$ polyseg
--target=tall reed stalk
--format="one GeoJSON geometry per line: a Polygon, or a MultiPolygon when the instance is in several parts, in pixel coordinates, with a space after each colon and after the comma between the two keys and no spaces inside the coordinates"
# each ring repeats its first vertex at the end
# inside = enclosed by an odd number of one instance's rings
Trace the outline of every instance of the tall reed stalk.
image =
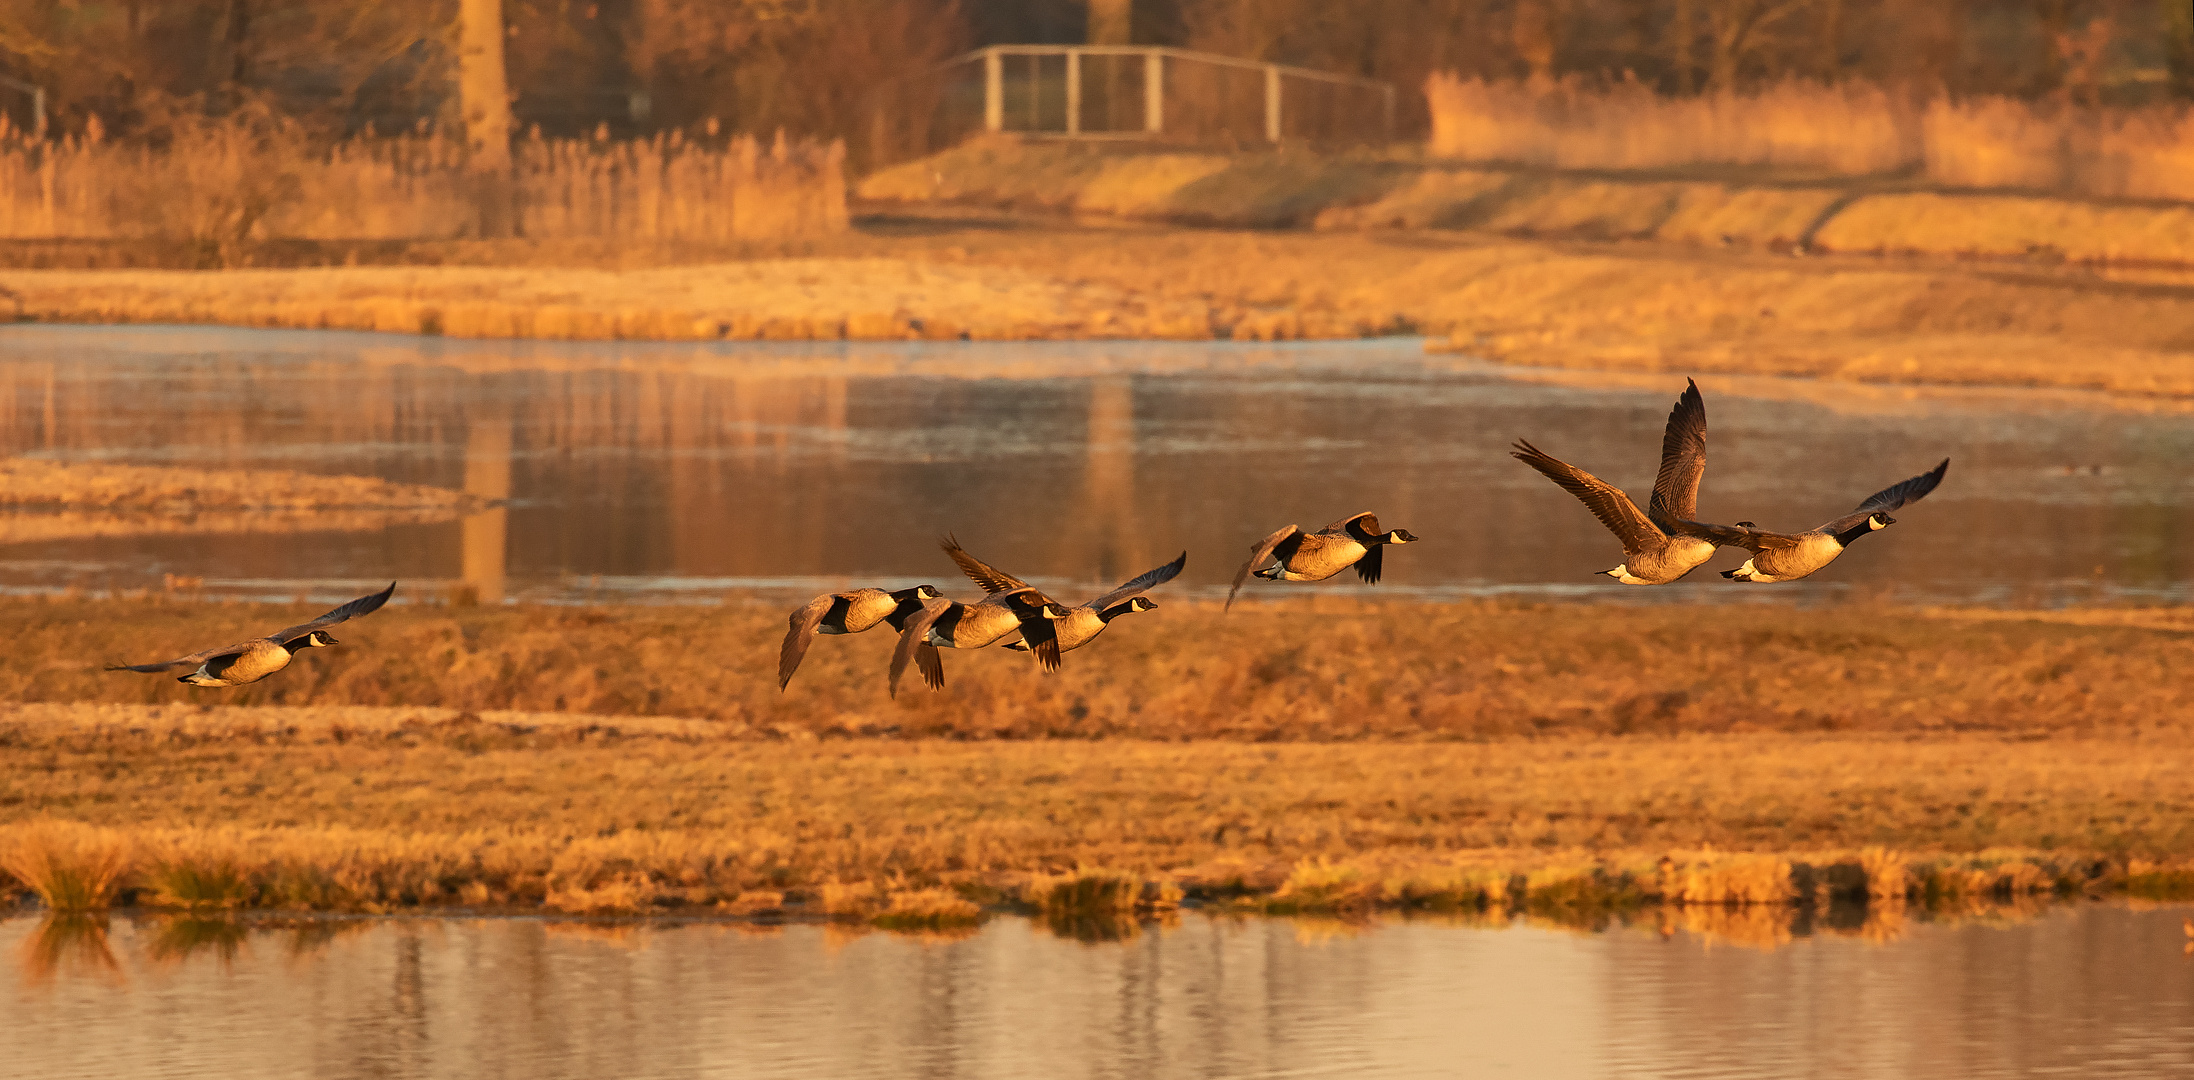
{"type": "Polygon", "coordinates": [[[633,141],[521,139],[514,147],[511,176],[488,183],[467,169],[461,142],[434,135],[362,137],[319,148],[281,127],[198,124],[159,146],[73,136],[52,141],[7,128],[0,120],[0,238],[151,239],[196,243],[217,261],[226,246],[249,240],[432,240],[478,235],[486,219],[515,223],[516,234],[531,239],[601,238],[644,241],[723,242],[821,236],[847,228],[842,144],[752,137],[690,141],[678,133],[633,141]]]}

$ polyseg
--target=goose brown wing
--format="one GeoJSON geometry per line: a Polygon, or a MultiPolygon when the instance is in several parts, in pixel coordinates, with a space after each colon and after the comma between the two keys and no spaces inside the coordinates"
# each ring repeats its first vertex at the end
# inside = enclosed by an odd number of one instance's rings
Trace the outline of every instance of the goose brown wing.
{"type": "Polygon", "coordinates": [[[1842,532],[1858,525],[1873,514],[1894,511],[1909,503],[1918,501],[1937,487],[1947,472],[1948,458],[1933,469],[1884,489],[1869,497],[1853,512],[1823,525],[1819,531],[1834,533],[1842,532]]]}
{"type": "Polygon", "coordinates": [[[309,622],[288,628],[270,636],[270,640],[286,645],[291,641],[310,633],[376,611],[383,606],[392,595],[397,585],[393,581],[387,588],[379,592],[351,600],[309,622]]]}
{"type": "Polygon", "coordinates": [[[1593,514],[1623,542],[1626,552],[1635,552],[1665,538],[1665,533],[1642,513],[1625,493],[1585,471],[1544,453],[1527,441],[1519,440],[1512,455],[1548,477],[1582,501],[1593,514]]]}
{"type": "MultiPolygon", "coordinates": [[[[889,694],[895,698],[897,685],[910,660],[914,660],[919,649],[926,646],[934,652],[934,646],[927,646],[926,637],[931,627],[943,613],[951,609],[956,602],[940,599],[927,602],[921,611],[908,620],[896,643],[890,665],[888,681],[889,694]]],[[[937,682],[930,684],[934,687],[941,685],[942,677],[940,662],[937,682]]]]}
{"type": "Polygon", "coordinates": [[[1230,609],[1232,601],[1252,571],[1267,559],[1278,545],[1300,531],[1296,525],[1290,525],[1273,533],[1253,546],[1249,557],[1234,576],[1225,608],[1230,609]]]}
{"type": "Polygon", "coordinates": [[[1172,562],[1150,570],[1122,584],[1112,591],[1090,602],[1087,606],[1100,612],[1132,597],[1171,580],[1179,574],[1185,565],[1186,555],[1185,550],[1172,562]]]}
{"type": "Polygon", "coordinates": [[[925,642],[917,647],[914,653],[914,662],[926,685],[933,690],[941,689],[944,684],[944,674],[941,662],[940,649],[925,642]]]}
{"type": "Polygon", "coordinates": [[[251,647],[251,643],[247,642],[220,648],[208,649],[164,662],[138,665],[112,665],[105,667],[106,671],[129,671],[141,673],[156,673],[174,670],[194,670],[212,658],[240,656],[251,647]]]}
{"type": "Polygon", "coordinates": [[[1706,464],[1706,421],[1703,399],[1695,383],[1687,378],[1687,389],[1678,399],[1669,416],[1665,430],[1661,460],[1649,506],[1649,517],[1656,523],[1664,526],[1671,521],[1692,519],[1696,514],[1697,493],[1706,464]]]}
{"type": "Polygon", "coordinates": [[[780,690],[784,689],[802,661],[805,653],[816,635],[821,622],[838,600],[836,594],[824,594],[793,612],[788,619],[788,630],[780,650],[780,690]]]}
{"type": "Polygon", "coordinates": [[[1794,546],[1800,542],[1800,538],[1794,535],[1769,532],[1746,525],[1722,525],[1691,521],[1675,521],[1670,523],[1672,534],[1706,539],[1718,545],[1740,547],[1755,553],[1794,546]]]}
{"type": "Polygon", "coordinates": [[[968,553],[958,543],[955,537],[948,535],[940,541],[942,547],[969,579],[990,594],[994,595],[1028,587],[1026,582],[1000,571],[968,553]]]}
{"type": "Polygon", "coordinates": [[[1364,522],[1363,528],[1366,533],[1378,533],[1382,531],[1374,513],[1366,510],[1329,524],[1319,531],[1326,534],[1351,535],[1348,526],[1359,521],[1364,522]]]}

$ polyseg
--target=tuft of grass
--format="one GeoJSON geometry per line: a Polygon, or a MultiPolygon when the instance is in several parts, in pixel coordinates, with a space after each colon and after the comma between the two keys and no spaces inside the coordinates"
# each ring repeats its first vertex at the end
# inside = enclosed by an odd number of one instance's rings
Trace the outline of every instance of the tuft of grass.
{"type": "Polygon", "coordinates": [[[49,909],[60,914],[102,911],[113,903],[133,862],[133,845],[130,838],[117,831],[73,822],[44,820],[16,826],[0,834],[0,868],[35,892],[49,909]]]}
{"type": "Polygon", "coordinates": [[[170,834],[143,846],[141,877],[152,893],[148,899],[154,904],[194,909],[251,907],[257,902],[265,880],[266,858],[233,829],[208,832],[170,834]]]}
{"type": "Polygon", "coordinates": [[[1678,905],[1709,905],[1738,906],[1787,904],[1798,898],[1793,883],[1793,865],[1789,859],[1775,855],[1720,852],[1706,850],[1667,856],[1659,863],[1654,891],[1666,902],[1678,905]]]}

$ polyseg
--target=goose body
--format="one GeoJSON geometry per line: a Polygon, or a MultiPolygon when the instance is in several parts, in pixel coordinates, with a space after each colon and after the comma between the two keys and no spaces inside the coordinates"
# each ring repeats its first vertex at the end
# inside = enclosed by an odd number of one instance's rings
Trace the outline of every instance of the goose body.
{"type": "Polygon", "coordinates": [[[887,622],[894,631],[902,629],[906,620],[919,612],[925,602],[942,596],[932,585],[923,585],[893,592],[872,588],[820,595],[791,614],[780,654],[780,690],[784,689],[802,661],[807,649],[817,634],[859,634],[887,622]]]}
{"type": "Polygon", "coordinates": [[[1381,531],[1374,513],[1366,511],[1335,522],[1312,534],[1294,525],[1286,526],[1253,545],[1249,559],[1237,570],[1229,595],[1227,607],[1250,575],[1269,580],[1298,581],[1322,581],[1354,566],[1365,583],[1376,584],[1383,574],[1383,547],[1416,542],[1419,538],[1405,530],[1381,531]]]}
{"type": "Polygon", "coordinates": [[[241,686],[258,681],[285,669],[298,651],[308,648],[333,646],[339,643],[325,629],[341,622],[376,611],[391,597],[396,586],[393,581],[385,590],[352,600],[310,621],[267,636],[219,648],[204,650],[161,663],[110,666],[105,670],[159,673],[177,670],[186,671],[177,681],[196,686],[213,687],[241,686]]]}
{"type": "MultiPolygon", "coordinates": [[[[1061,653],[1078,648],[1102,633],[1112,620],[1122,615],[1152,610],[1157,604],[1139,594],[1173,579],[1185,567],[1186,551],[1171,562],[1146,572],[1086,604],[1067,610],[1064,616],[1053,621],[1052,630],[1061,653]]],[[[1006,649],[1028,651],[1031,646],[1024,640],[1006,642],[1006,649]]]]}
{"type": "Polygon", "coordinates": [[[1665,426],[1662,457],[1648,511],[1642,514],[1625,492],[1584,470],[1545,453],[1527,441],[1519,439],[1512,454],[1578,498],[1624,544],[1624,561],[1603,573],[1626,585],[1648,585],[1675,582],[1711,559],[1721,545],[1708,527],[1695,523],[1697,491],[1705,468],[1705,414],[1703,400],[1694,382],[1687,380],[1687,389],[1678,399],[1665,426]]]}
{"type": "Polygon", "coordinates": [[[1036,589],[970,555],[949,535],[941,545],[968,577],[986,590],[986,599],[973,605],[944,599],[927,600],[903,625],[890,668],[889,687],[892,696],[908,662],[926,647],[933,664],[922,665],[923,679],[933,690],[943,685],[942,663],[935,652],[936,648],[971,649],[994,644],[1017,632],[1030,643],[1032,651],[1046,670],[1058,669],[1059,651],[1051,620],[1066,617],[1066,610],[1036,589]]]}
{"type": "Polygon", "coordinates": [[[1888,513],[1923,498],[1939,484],[1947,472],[1948,458],[1934,469],[1886,488],[1865,499],[1855,511],[1807,532],[1788,534],[1768,532],[1743,521],[1734,526],[1708,526],[1722,543],[1746,548],[1754,554],[1744,564],[1722,575],[1736,582],[1771,583],[1801,579],[1831,564],[1856,539],[1896,523],[1888,513]]]}

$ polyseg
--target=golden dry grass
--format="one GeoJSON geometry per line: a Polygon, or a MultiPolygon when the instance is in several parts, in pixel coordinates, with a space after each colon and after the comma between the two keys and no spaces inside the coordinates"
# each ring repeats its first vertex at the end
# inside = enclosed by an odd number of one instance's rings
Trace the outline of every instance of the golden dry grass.
{"type": "Polygon", "coordinates": [[[1432,123],[1428,151],[1437,157],[1575,169],[1661,169],[1709,164],[1760,166],[1853,176],[1893,172],[1918,162],[1924,149],[1916,109],[1870,84],[1823,85],[1792,81],[1749,93],[1714,92],[1683,98],[1665,97],[1635,82],[1596,90],[1564,84],[1537,88],[1519,82],[1470,79],[1435,72],[1425,86],[1432,123]]]}
{"type": "Polygon", "coordinates": [[[2124,890],[2175,896],[2189,883],[2194,780],[2165,760],[2176,741],[2127,737],[2021,741],[1974,735],[1925,739],[1774,734],[1535,740],[1487,744],[1368,743],[1333,746],[1223,742],[766,742],[581,730],[483,745],[471,724],[405,724],[392,709],[377,728],[317,723],[309,711],[271,710],[276,730],[184,735],[140,708],[132,726],[13,721],[0,754],[11,780],[0,810],[0,843],[94,829],[47,819],[91,821],[138,852],[128,884],[138,900],[195,908],[242,906],[383,910],[414,905],[504,905],[588,913],[707,910],[746,914],[796,910],[931,926],[975,916],[977,901],[1014,900],[1067,919],[1169,904],[1182,887],[1212,899],[1243,896],[1272,911],[1345,912],[1384,907],[1535,912],[1568,919],[1645,904],[1738,907],[1859,899],[1936,904],[2124,890]]]}
{"type": "Polygon", "coordinates": [[[1071,924],[1170,903],[1180,889],[1283,911],[1345,913],[1388,907],[1535,912],[1572,921],[1642,904],[1722,908],[1813,906],[1843,898],[1942,906],[2101,890],[2170,897],[2194,888],[2194,775],[2176,766],[2194,690],[2174,675],[2194,660],[2183,614],[2086,612],[2082,621],[1869,607],[1720,609],[1710,624],[1684,609],[1462,605],[1389,607],[1326,600],[1220,612],[1183,602],[1043,677],[1021,656],[950,656],[950,689],[894,703],[881,694],[882,634],[822,642],[786,695],[769,678],[781,610],[738,603],[712,609],[387,609],[302,669],[233,694],[192,696],[171,681],[86,671],[119,644],[212,639],[307,612],[250,605],[8,601],[4,616],[21,629],[0,683],[0,705],[0,849],[58,855],[10,857],[16,879],[94,907],[120,887],[141,900],[183,908],[510,905],[595,914],[693,908],[751,915],[796,909],[907,926],[947,926],[1009,899],[1071,924]]]}
{"type": "Polygon", "coordinates": [[[2133,109],[2079,109],[2057,102],[2031,102],[1999,97],[1911,100],[1866,84],[1780,83],[1753,92],[1712,92],[1692,97],[1666,97],[1636,83],[1596,89],[1570,85],[1540,87],[1435,73],[1426,86],[1433,127],[1428,150],[1436,157],[1571,169],[1653,170],[1725,165],[1771,168],[1787,173],[1858,177],[1914,170],[1943,187],[2061,192],[2093,197],[2194,200],[2194,115],[2176,103],[2133,109]]]}
{"type": "MultiPolygon", "coordinates": [[[[2126,735],[2183,731],[2194,710],[2194,686],[2173,674],[2194,665],[2194,642],[2180,625],[2137,610],[2083,624],[1992,612],[1922,611],[1862,604],[1803,610],[1768,604],[1719,606],[1709,621],[1687,606],[1366,603],[1324,596],[1239,606],[1229,615],[1212,602],[1171,601],[1132,633],[1110,636],[1047,677],[1026,656],[997,649],[946,655],[948,690],[886,696],[883,678],[893,641],[885,631],[818,642],[787,693],[772,678],[786,607],[738,600],[714,607],[390,606],[273,680],[213,694],[160,677],[99,671],[102,663],[160,658],[311,618],[318,607],[150,599],[0,599],[15,645],[0,660],[0,701],[210,705],[382,705],[705,720],[720,738],[1092,738],[1292,740],[1467,739],[1742,731],[2126,735]]],[[[476,722],[468,737],[495,747],[535,738],[476,722]]]]}

